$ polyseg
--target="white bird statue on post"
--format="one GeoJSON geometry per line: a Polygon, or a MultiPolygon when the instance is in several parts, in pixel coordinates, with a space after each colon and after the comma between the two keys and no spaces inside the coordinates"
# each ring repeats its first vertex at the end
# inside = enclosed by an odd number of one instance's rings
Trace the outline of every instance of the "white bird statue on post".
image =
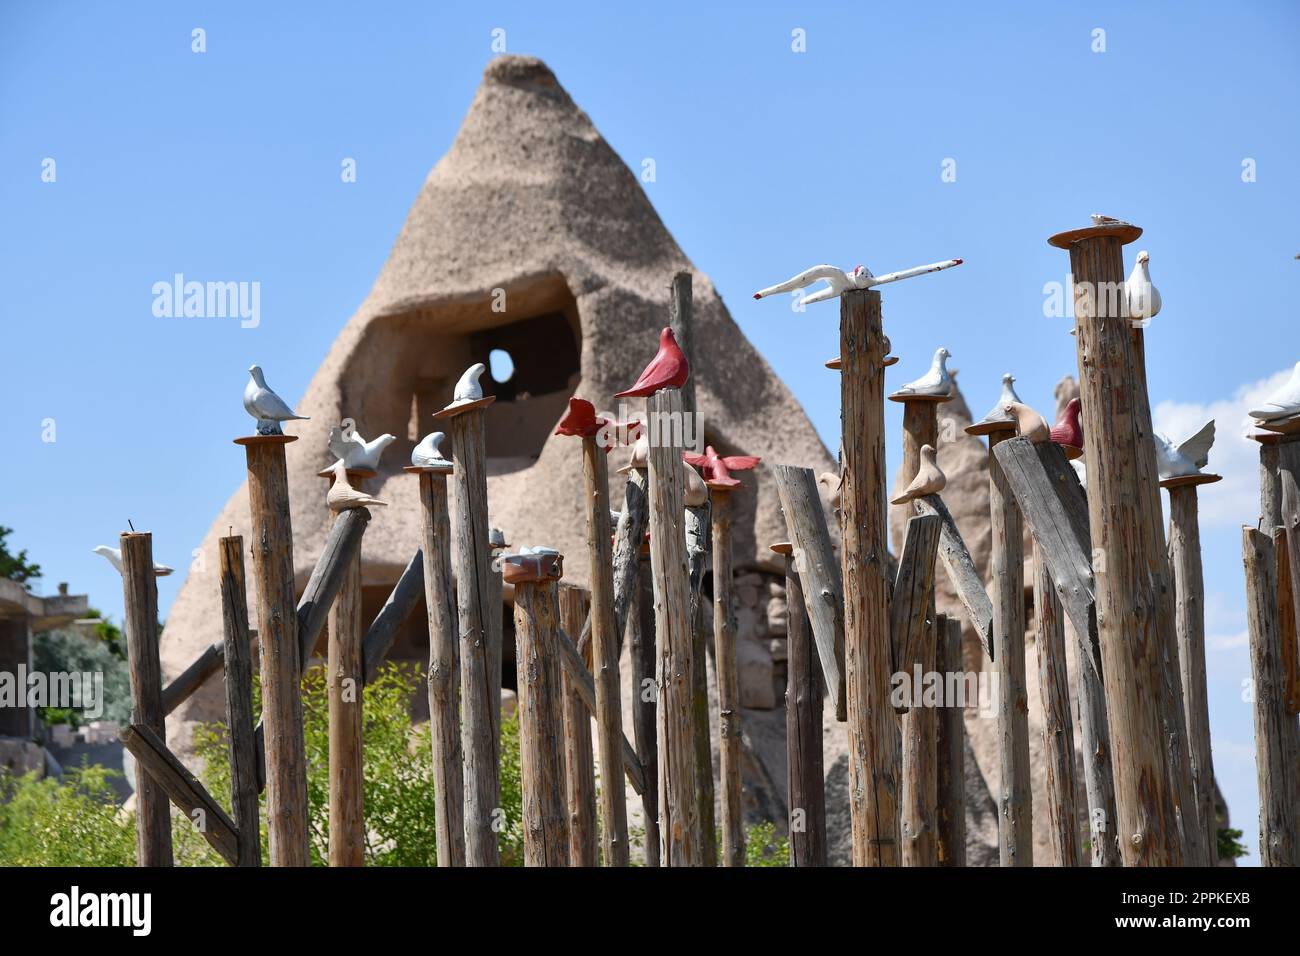
{"type": "Polygon", "coordinates": [[[453,401],[449,407],[454,407],[481,400],[485,397],[479,380],[486,368],[485,363],[477,363],[466,369],[456,384],[453,395],[453,401]]]}
{"type": "Polygon", "coordinates": [[[904,385],[896,391],[896,395],[910,395],[934,397],[945,397],[951,395],[953,386],[953,379],[945,364],[951,353],[944,347],[940,347],[934,354],[930,368],[926,374],[914,381],[904,385]]]}
{"type": "Polygon", "coordinates": [[[249,367],[250,379],[244,391],[243,400],[246,411],[257,420],[257,435],[283,435],[279,424],[284,421],[301,420],[309,420],[309,416],[300,416],[272,390],[267,386],[262,369],[257,364],[249,367]]]}
{"type": "Polygon", "coordinates": [[[1155,445],[1159,479],[1163,480],[1171,478],[1199,475],[1208,462],[1208,454],[1215,440],[1215,421],[1211,420],[1195,434],[1176,446],[1166,435],[1154,434],[1153,441],[1155,445]]]}
{"type": "Polygon", "coordinates": [[[998,400],[986,415],[976,425],[989,425],[1008,422],[1014,420],[1006,410],[1006,406],[1011,403],[1022,403],[1014,388],[1015,377],[1008,371],[1002,377],[1001,391],[998,400]]]}
{"type": "Polygon", "coordinates": [[[1291,418],[1300,414],[1300,362],[1297,362],[1290,378],[1259,407],[1248,412],[1251,417],[1262,423],[1269,423],[1291,418]]]}
{"type": "Polygon", "coordinates": [[[330,431],[328,445],[330,451],[350,470],[360,470],[377,471],[380,457],[389,444],[396,440],[396,436],[386,433],[370,441],[366,441],[352,428],[345,429],[339,426],[332,426],[330,431]]]}
{"type": "Polygon", "coordinates": [[[946,487],[946,477],[937,464],[935,447],[925,443],[920,450],[920,463],[917,473],[904,491],[897,497],[891,499],[891,504],[898,505],[932,494],[937,494],[946,487]]]}
{"type": "Polygon", "coordinates": [[[386,506],[386,503],[353,488],[348,481],[346,467],[341,459],[333,466],[334,480],[328,492],[326,502],[330,510],[336,513],[347,510],[372,506],[386,506]]]}
{"type": "Polygon", "coordinates": [[[1144,250],[1138,253],[1135,265],[1125,285],[1125,293],[1129,317],[1136,324],[1144,325],[1158,314],[1161,308],[1161,296],[1152,283],[1149,272],[1149,253],[1144,250]]]}
{"type": "Polygon", "coordinates": [[[832,265],[818,265],[804,271],[784,282],[761,290],[754,294],[755,299],[804,288],[820,280],[825,280],[828,286],[802,298],[803,304],[811,304],[841,296],[844,292],[856,289],[864,289],[938,271],[962,264],[963,259],[950,259],[879,276],[875,276],[866,266],[858,265],[850,274],[832,265]]]}
{"type": "MultiPolygon", "coordinates": [[[[92,549],[92,553],[102,555],[121,575],[123,568],[120,549],[101,545],[92,549]]],[[[172,574],[174,569],[165,565],[154,563],[154,570],[155,576],[160,577],[172,574]]]]}
{"type": "Polygon", "coordinates": [[[436,431],[425,436],[413,450],[411,457],[411,464],[416,467],[451,468],[453,463],[442,454],[440,446],[445,437],[444,432],[436,431]]]}

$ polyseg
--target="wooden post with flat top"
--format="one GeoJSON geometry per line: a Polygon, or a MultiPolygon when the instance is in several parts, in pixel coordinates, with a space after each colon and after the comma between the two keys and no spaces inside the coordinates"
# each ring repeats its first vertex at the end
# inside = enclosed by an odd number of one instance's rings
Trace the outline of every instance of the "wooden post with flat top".
{"type": "MultiPolygon", "coordinates": [[[[597,819],[595,765],[591,729],[591,716],[571,676],[562,672],[562,713],[566,804],[569,824],[569,865],[575,867],[596,867],[599,863],[599,847],[597,819]]],[[[561,584],[558,595],[561,628],[568,634],[579,630],[588,612],[587,592],[575,585],[561,584]]],[[[589,642],[583,665],[590,667],[591,646],[589,642]]]]}

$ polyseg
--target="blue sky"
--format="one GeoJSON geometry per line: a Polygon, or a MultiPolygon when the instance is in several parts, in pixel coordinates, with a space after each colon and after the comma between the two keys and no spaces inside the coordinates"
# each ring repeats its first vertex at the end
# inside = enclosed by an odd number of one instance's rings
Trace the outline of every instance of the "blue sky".
{"type": "MultiPolygon", "coordinates": [[[[492,30],[503,28],[508,51],[541,55],[629,166],[656,161],[649,196],[686,253],[715,283],[741,327],[802,400],[829,447],[838,445],[838,385],[820,364],[838,348],[835,305],[811,306],[802,316],[749,294],[819,261],[886,271],[956,255],[962,268],[885,290],[885,325],[901,361],[895,382],[919,375],[936,346],[947,345],[976,415],[994,401],[1001,372],[1014,371],[1022,398],[1050,412],[1052,386],[1075,363],[1068,319],[1043,317],[1044,283],[1066,281],[1069,257],[1044,241],[1097,211],[1138,222],[1166,308],[1148,331],[1149,381],[1158,424],[1186,434],[1218,415],[1221,440],[1210,460],[1229,479],[1202,491],[1215,769],[1252,852],[1257,841],[1251,714],[1240,696],[1247,660],[1239,526],[1257,518],[1253,449],[1239,437],[1242,405],[1300,356],[1293,296],[1300,285],[1295,89],[1300,88],[1300,9],[1289,3],[1004,4],[569,4],[561,15],[527,4],[94,4],[7,2],[0,9],[0,300],[8,399],[0,424],[7,461],[2,521],[46,568],[45,589],[61,580],[120,617],[120,582],[90,547],[111,542],[128,521],[154,532],[158,558],[183,569],[220,505],[243,479],[242,457],[228,440],[248,427],[239,399],[250,362],[261,361],[277,391],[296,399],[375,277],[428,170],[449,146],[491,53],[492,30]],[[193,278],[261,282],[261,324],[154,317],[152,285],[180,271],[193,278]],[[356,158],[357,182],[340,182],[343,158],[356,158]],[[191,52],[193,28],[206,30],[206,53],[191,52]],[[807,52],[792,51],[793,30],[805,30],[807,52]],[[944,160],[955,160],[956,181],[941,181],[944,160]],[[55,182],[41,181],[45,159],[54,159],[55,182]]],[[[182,576],[160,582],[164,613],[182,576]]],[[[891,412],[888,448],[900,448],[898,410],[891,412]]]]}

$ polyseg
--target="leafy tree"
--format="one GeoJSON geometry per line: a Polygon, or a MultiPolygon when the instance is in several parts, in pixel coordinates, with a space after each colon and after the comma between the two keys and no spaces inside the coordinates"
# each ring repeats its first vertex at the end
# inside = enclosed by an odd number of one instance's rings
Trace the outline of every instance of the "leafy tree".
{"type": "MultiPolygon", "coordinates": [[[[98,673],[103,675],[103,711],[99,719],[112,720],[124,725],[129,722],[131,709],[128,665],[124,657],[117,654],[109,643],[75,630],[58,630],[33,635],[33,668],[47,673],[58,672],[98,673]]],[[[68,723],[78,727],[83,717],[83,710],[44,708],[41,713],[41,720],[48,725],[68,723]]]]}
{"type": "Polygon", "coordinates": [[[25,548],[15,554],[10,552],[5,540],[13,531],[11,527],[0,526],[0,578],[11,580],[30,588],[31,582],[42,577],[40,566],[28,561],[28,553],[25,548]]]}
{"type": "Polygon", "coordinates": [[[1249,851],[1240,841],[1243,835],[1243,830],[1223,827],[1217,830],[1217,842],[1218,856],[1220,860],[1236,859],[1247,855],[1249,851]]]}

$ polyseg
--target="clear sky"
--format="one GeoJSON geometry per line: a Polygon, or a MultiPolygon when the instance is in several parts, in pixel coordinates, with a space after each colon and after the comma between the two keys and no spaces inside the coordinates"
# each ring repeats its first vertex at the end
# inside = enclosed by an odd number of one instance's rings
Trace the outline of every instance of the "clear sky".
{"type": "MultiPolygon", "coordinates": [[[[1044,317],[1045,284],[1066,282],[1069,258],[1044,240],[1100,211],[1144,226],[1143,247],[1166,306],[1147,332],[1150,388],[1158,425],[1180,439],[1217,416],[1220,436],[1210,463],[1228,479],[1202,491],[1211,706],[1216,772],[1254,859],[1257,841],[1252,715],[1241,689],[1248,672],[1239,527],[1258,517],[1255,448],[1240,437],[1243,406],[1300,358],[1294,298],[1300,282],[1297,90],[1300,86],[1300,8],[1290,3],[568,4],[557,14],[534,3],[90,4],[9,1],[0,6],[0,344],[7,398],[0,425],[6,459],[0,520],[45,568],[44,591],[63,581],[120,620],[120,581],[90,550],[133,523],[154,532],[157,559],[184,569],[219,507],[243,479],[242,455],[228,440],[248,428],[240,399],[249,363],[261,362],[278,392],[293,402],[372,283],[428,171],[451,143],[501,29],[507,51],[542,56],[629,166],[656,161],[649,196],[686,253],[715,283],[741,327],[798,395],[832,451],[838,446],[838,385],[820,364],[837,350],[836,306],[814,304],[802,315],[749,294],[815,263],[866,264],[878,273],[954,256],[965,266],[885,290],[885,327],[901,360],[893,382],[919,376],[937,345],[948,346],[975,414],[993,403],[1002,371],[1014,372],[1021,397],[1050,414],[1052,385],[1075,365],[1069,319],[1044,317]],[[260,324],[154,316],[152,286],[179,273],[195,279],[260,282],[260,324]],[[356,159],[356,183],[341,182],[344,159],[356,159]],[[206,52],[193,52],[193,29],[205,30],[206,52]]],[[[159,582],[164,614],[183,575],[159,582]]],[[[890,410],[888,448],[899,449],[899,410],[890,410]]]]}

